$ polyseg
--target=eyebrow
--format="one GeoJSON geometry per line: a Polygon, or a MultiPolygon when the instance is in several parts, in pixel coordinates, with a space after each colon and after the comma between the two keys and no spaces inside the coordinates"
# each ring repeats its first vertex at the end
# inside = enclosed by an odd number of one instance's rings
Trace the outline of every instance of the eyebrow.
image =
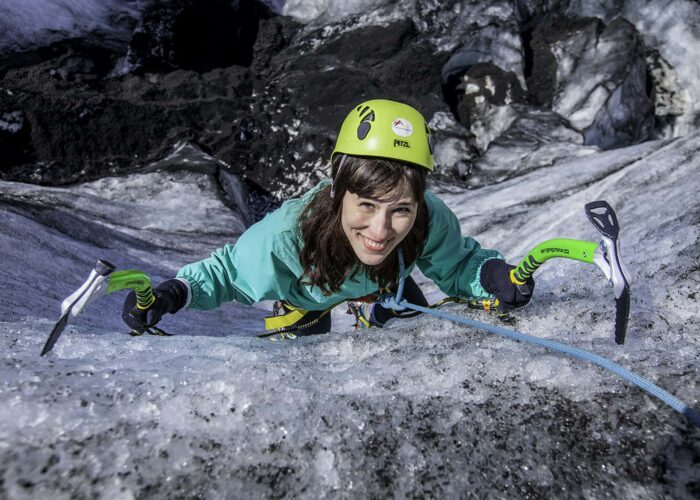
{"type": "Polygon", "coordinates": [[[403,199],[391,205],[397,206],[412,205],[416,203],[412,198],[408,198],[410,199],[403,199]]]}
{"type": "MultiPolygon", "coordinates": [[[[394,203],[390,203],[393,206],[407,206],[415,204],[417,202],[413,198],[405,197],[394,203]]],[[[389,202],[384,199],[371,197],[367,197],[357,196],[361,200],[367,200],[380,203],[389,203],[389,202]]]]}

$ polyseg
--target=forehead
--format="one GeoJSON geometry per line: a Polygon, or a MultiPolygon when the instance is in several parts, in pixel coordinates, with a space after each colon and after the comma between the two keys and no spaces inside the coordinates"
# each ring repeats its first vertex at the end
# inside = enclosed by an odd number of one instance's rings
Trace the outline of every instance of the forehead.
{"type": "Polygon", "coordinates": [[[417,201],[413,195],[413,193],[409,186],[404,183],[388,191],[382,191],[371,193],[356,194],[349,191],[350,194],[357,198],[370,199],[378,202],[391,204],[406,203],[416,203],[417,201]]]}

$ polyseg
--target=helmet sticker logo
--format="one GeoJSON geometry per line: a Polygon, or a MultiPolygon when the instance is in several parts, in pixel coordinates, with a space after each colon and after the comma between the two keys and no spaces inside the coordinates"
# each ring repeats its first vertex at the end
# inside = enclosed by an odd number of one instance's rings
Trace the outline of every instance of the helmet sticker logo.
{"type": "Polygon", "coordinates": [[[360,110],[360,107],[357,108],[361,117],[364,113],[365,115],[362,120],[357,129],[357,135],[359,140],[365,139],[369,132],[371,128],[371,122],[373,122],[375,118],[374,112],[369,107],[365,106],[364,109],[360,110]],[[368,110],[370,114],[366,114],[368,110]]]}
{"type": "Polygon", "coordinates": [[[401,137],[408,137],[413,134],[413,126],[410,121],[404,118],[395,118],[392,123],[392,131],[397,135],[401,137]]]}

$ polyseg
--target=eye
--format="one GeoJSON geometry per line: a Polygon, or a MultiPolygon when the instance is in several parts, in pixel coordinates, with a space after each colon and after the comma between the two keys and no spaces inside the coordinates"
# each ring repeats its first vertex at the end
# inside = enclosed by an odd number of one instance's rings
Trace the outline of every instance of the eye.
{"type": "Polygon", "coordinates": [[[412,210],[410,208],[406,207],[400,207],[396,209],[395,208],[395,213],[397,213],[403,215],[407,215],[411,214],[412,210]]]}
{"type": "Polygon", "coordinates": [[[360,206],[364,208],[369,209],[374,208],[374,206],[372,203],[368,202],[364,201],[366,202],[360,202],[360,206]]]}

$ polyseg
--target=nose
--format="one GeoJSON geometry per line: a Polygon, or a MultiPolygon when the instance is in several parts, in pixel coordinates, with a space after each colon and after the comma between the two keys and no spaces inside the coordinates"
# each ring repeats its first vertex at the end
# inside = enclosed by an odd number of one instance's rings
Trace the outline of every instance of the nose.
{"type": "Polygon", "coordinates": [[[392,234],[393,230],[391,212],[387,210],[378,210],[373,216],[370,222],[369,227],[370,232],[369,237],[376,241],[384,241],[392,234]]]}

